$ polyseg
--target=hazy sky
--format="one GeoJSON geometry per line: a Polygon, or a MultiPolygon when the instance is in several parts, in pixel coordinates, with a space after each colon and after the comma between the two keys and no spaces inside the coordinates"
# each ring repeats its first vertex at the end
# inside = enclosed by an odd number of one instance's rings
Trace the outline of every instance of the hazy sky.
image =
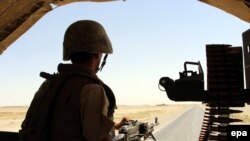
{"type": "Polygon", "coordinates": [[[0,106],[9,105],[29,105],[36,91],[44,80],[38,75],[42,71],[52,73],[57,71],[57,63],[70,63],[62,61],[62,45],[64,33],[67,27],[72,23],[78,20],[87,19],[95,20],[103,24],[113,44],[114,53],[108,57],[107,63],[102,72],[97,75],[112,88],[116,96],[118,104],[152,104],[171,103],[166,94],[158,89],[158,81],[163,76],[168,76],[174,79],[178,79],[179,72],[183,70],[183,63],[186,61],[200,61],[206,73],[206,61],[205,44],[230,44],[234,46],[242,46],[242,33],[249,28],[249,24],[225,12],[195,0],[129,0],[124,1],[99,3],[83,2],[71,4],[56,8],[41,19],[27,32],[7,49],[0,57],[0,106]]]}

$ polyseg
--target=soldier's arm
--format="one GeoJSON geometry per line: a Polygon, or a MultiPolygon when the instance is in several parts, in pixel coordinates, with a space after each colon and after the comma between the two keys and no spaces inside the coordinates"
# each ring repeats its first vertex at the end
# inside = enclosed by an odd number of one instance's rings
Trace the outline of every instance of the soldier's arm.
{"type": "Polygon", "coordinates": [[[109,133],[113,127],[114,126],[114,122],[108,118],[106,113],[107,111],[108,104],[107,103],[108,101],[103,88],[101,85],[94,84],[90,84],[85,86],[84,86],[81,92],[80,103],[81,108],[80,106],[81,112],[80,110],[81,117],[83,137],[84,137],[89,141],[97,141],[101,140],[105,141],[105,140],[109,141],[109,133]]]}

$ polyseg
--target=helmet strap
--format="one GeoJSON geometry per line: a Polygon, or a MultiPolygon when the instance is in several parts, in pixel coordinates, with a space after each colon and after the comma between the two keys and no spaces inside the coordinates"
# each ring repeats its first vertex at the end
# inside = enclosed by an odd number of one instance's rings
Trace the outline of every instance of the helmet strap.
{"type": "Polygon", "coordinates": [[[96,71],[97,73],[100,69],[101,72],[106,63],[106,60],[108,56],[108,54],[105,54],[105,55],[102,62],[101,66],[99,68],[98,67],[96,71]]]}

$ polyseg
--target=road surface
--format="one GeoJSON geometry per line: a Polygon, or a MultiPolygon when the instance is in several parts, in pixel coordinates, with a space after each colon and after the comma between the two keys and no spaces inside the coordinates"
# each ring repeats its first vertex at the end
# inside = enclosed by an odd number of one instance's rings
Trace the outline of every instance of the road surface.
{"type": "Polygon", "coordinates": [[[175,119],[175,120],[168,124],[158,129],[153,133],[156,139],[156,141],[197,141],[199,137],[199,134],[201,129],[204,113],[204,111],[200,105],[194,105],[193,107],[186,111],[175,119]]]}

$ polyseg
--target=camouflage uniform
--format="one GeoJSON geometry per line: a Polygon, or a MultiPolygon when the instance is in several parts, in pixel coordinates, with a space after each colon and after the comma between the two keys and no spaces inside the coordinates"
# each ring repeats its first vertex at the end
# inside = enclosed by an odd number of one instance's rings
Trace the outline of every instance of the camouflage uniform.
{"type": "MultiPolygon", "coordinates": [[[[81,128],[82,136],[88,141],[99,141],[110,133],[111,133],[115,122],[112,121],[114,109],[116,107],[115,102],[115,98],[112,92],[110,99],[110,90],[112,89],[104,90],[103,86],[99,84],[90,84],[93,82],[83,82],[86,84],[78,88],[80,96],[79,98],[80,102],[80,116],[81,128]],[[107,98],[107,94],[109,94],[109,98],[107,98]],[[105,91],[109,93],[104,93],[105,91]]],[[[103,27],[98,23],[94,21],[88,20],[84,20],[82,21],[78,21],[69,26],[65,33],[63,45],[64,46],[63,55],[63,60],[70,60],[72,54],[80,52],[95,53],[113,53],[112,45],[103,27]]],[[[100,81],[95,74],[95,72],[92,72],[86,68],[78,67],[77,69],[81,69],[84,73],[88,73],[92,77],[100,81]]],[[[75,71],[74,69],[69,71],[75,71]]]]}
{"type": "Polygon", "coordinates": [[[112,109],[116,107],[111,106],[109,101],[114,102],[107,97],[102,81],[97,77],[95,73],[87,68],[81,66],[68,64],[64,65],[60,64],[58,70],[62,75],[65,73],[72,73],[76,75],[69,79],[64,85],[59,94],[54,107],[52,117],[52,129],[52,141],[68,141],[66,140],[80,141],[84,140],[91,141],[98,141],[100,140],[112,132],[114,124],[112,120],[113,114],[112,109]],[[81,77],[82,74],[89,77],[81,77]],[[111,116],[107,113],[112,113],[111,116]]]}
{"type": "MultiPolygon", "coordinates": [[[[46,141],[50,140],[55,141],[99,141],[110,134],[112,136],[114,132],[113,127],[114,129],[113,115],[115,107],[116,109],[115,97],[111,89],[106,85],[96,76],[96,72],[81,64],[76,64],[59,64],[57,73],[53,75],[46,75],[46,81],[41,86],[34,97],[26,115],[25,119],[22,124],[22,128],[19,132],[21,141],[34,141],[32,140],[46,141]]],[[[64,37],[63,50],[63,60],[70,60],[74,53],[84,52],[89,54],[100,53],[106,53],[106,55],[113,52],[110,41],[103,27],[97,22],[88,20],[84,20],[73,23],[67,30],[64,37]]]]}

